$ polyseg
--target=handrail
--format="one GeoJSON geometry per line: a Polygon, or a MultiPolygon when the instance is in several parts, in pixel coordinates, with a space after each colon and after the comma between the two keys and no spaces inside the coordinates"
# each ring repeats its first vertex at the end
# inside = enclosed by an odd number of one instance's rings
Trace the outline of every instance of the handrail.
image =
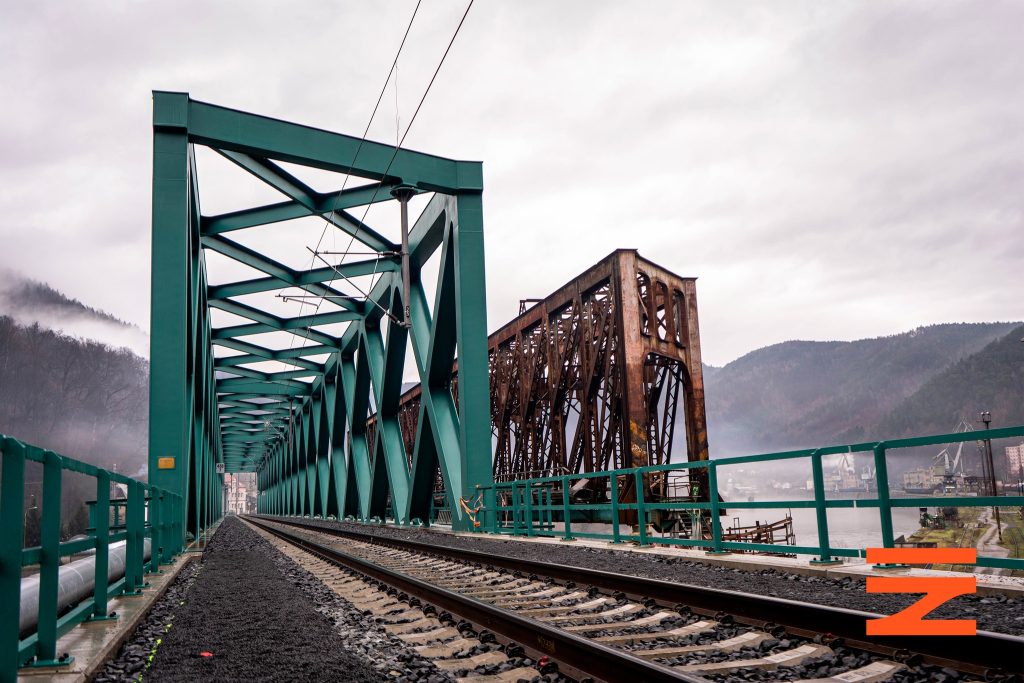
{"type": "MultiPolygon", "coordinates": [[[[733,551],[780,552],[818,556],[811,563],[829,564],[843,557],[865,557],[866,548],[834,548],[828,532],[828,510],[842,508],[878,508],[883,547],[894,547],[892,512],[894,508],[923,507],[936,505],[965,507],[1024,506],[1024,496],[951,496],[893,498],[889,487],[887,457],[892,450],[950,443],[1024,437],[1024,425],[981,431],[933,435],[732,457],[719,459],[504,481],[481,487],[485,506],[480,510],[481,532],[534,536],[560,536],[567,540],[574,538],[594,538],[620,542],[626,540],[645,545],[653,543],[703,548],[711,554],[722,554],[733,551]],[[645,499],[643,482],[650,474],[702,469],[707,472],[708,486],[713,495],[718,493],[717,479],[720,468],[732,465],[810,459],[814,499],[771,501],[722,501],[719,495],[708,496],[706,502],[690,501],[649,502],[645,499]],[[724,509],[815,508],[818,545],[784,546],[737,541],[724,541],[719,511],[724,509]],[[822,459],[825,455],[872,453],[875,498],[828,498],[824,483],[822,459]],[[709,516],[711,538],[651,537],[647,529],[652,511],[680,511],[693,510],[709,516]],[[570,483],[584,479],[608,479],[610,492],[608,502],[575,503],[564,493],[560,502],[552,500],[552,490],[568,491],[570,483]],[[573,512],[601,512],[611,517],[611,533],[573,531],[573,512]],[[637,521],[635,533],[624,533],[620,527],[620,514],[624,511],[634,511],[637,521]],[[620,481],[633,482],[637,500],[629,503],[618,500],[620,481]],[[556,529],[554,516],[561,514],[563,529],[556,529]]],[[[977,566],[1024,570],[1024,558],[978,557],[977,566]]]]}
{"type": "Polygon", "coordinates": [[[108,600],[113,596],[138,594],[145,583],[144,572],[156,572],[182,550],[181,496],[127,476],[76,460],[0,434],[0,606],[0,680],[15,680],[18,667],[68,665],[73,658],[57,655],[57,639],[82,621],[112,618],[108,613],[108,600]],[[96,478],[96,499],[90,512],[89,538],[61,542],[62,475],[67,470],[96,478]],[[61,558],[90,549],[96,549],[93,593],[76,604],[59,608],[58,595],[61,558]],[[25,477],[27,461],[42,464],[41,545],[24,549],[25,515],[25,477]],[[39,584],[36,625],[29,633],[21,633],[20,622],[23,567],[39,564],[39,584]],[[107,577],[110,545],[125,540],[125,575],[113,581],[107,577]],[[121,502],[110,498],[110,482],[126,485],[124,525],[110,529],[110,510],[121,502]],[[145,540],[150,538],[150,559],[145,561],[145,540]]]}

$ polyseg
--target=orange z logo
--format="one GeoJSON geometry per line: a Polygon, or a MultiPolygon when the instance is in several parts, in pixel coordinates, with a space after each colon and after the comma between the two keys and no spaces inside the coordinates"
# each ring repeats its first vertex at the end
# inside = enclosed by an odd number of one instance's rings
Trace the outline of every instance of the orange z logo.
{"type": "MultiPolygon", "coordinates": [[[[953,620],[938,619],[924,620],[926,615],[957,596],[976,593],[976,577],[908,577],[868,577],[866,581],[867,593],[925,593],[918,601],[898,613],[879,619],[867,620],[865,633],[870,636],[921,635],[976,635],[976,620],[957,619],[953,620]]],[[[867,562],[874,564],[976,564],[976,549],[970,548],[868,548],[867,562]]]]}

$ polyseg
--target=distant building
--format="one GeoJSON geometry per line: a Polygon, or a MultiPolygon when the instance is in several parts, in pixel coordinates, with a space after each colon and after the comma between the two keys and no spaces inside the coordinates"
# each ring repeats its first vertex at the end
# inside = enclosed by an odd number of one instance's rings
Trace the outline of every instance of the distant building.
{"type": "Polygon", "coordinates": [[[227,510],[239,514],[245,514],[255,511],[255,497],[252,492],[254,488],[253,474],[225,474],[225,486],[227,490],[227,510]]]}
{"type": "Polygon", "coordinates": [[[1008,477],[1011,481],[1015,481],[1024,474],[1024,441],[1020,445],[1007,447],[1005,448],[1006,462],[1006,469],[1008,477]]]}

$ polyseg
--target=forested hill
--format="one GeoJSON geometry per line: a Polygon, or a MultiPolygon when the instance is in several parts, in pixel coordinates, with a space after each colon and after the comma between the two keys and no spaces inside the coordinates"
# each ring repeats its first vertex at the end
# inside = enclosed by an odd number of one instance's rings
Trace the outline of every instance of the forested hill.
{"type": "Polygon", "coordinates": [[[22,326],[38,325],[76,337],[95,340],[114,347],[126,347],[140,355],[148,355],[148,335],[137,327],[68,296],[47,284],[35,281],[9,271],[0,270],[0,314],[9,316],[22,326]]]}
{"type": "Polygon", "coordinates": [[[971,420],[983,409],[992,411],[996,425],[1024,424],[1024,344],[1019,343],[1024,331],[1020,323],[987,323],[983,324],[946,324],[919,328],[903,334],[851,342],[785,342],[754,351],[721,368],[709,368],[705,378],[710,443],[713,455],[723,456],[937,432],[951,431],[961,417],[971,420]]]}
{"type": "Polygon", "coordinates": [[[994,418],[994,426],[1024,425],[1024,326],[1020,326],[971,355],[960,360],[928,381],[912,395],[903,401],[880,422],[877,429],[885,437],[900,437],[923,433],[948,431],[961,415],[969,420],[976,419],[980,410],[989,410],[994,418]]]}
{"type": "Polygon", "coordinates": [[[131,475],[139,474],[146,463],[148,408],[148,362],[125,348],[114,349],[98,342],[72,337],[34,324],[28,326],[18,325],[11,316],[0,315],[0,432],[38,446],[109,468],[116,464],[118,471],[131,475]]]}

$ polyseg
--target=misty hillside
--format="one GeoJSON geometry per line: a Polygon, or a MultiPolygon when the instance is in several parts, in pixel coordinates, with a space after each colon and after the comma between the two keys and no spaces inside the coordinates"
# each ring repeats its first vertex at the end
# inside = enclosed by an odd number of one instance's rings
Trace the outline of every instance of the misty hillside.
{"type": "Polygon", "coordinates": [[[28,279],[16,273],[0,270],[0,314],[7,315],[20,325],[29,326],[36,324],[70,336],[97,341],[110,346],[125,347],[142,356],[148,355],[148,336],[137,327],[120,320],[106,312],[98,310],[68,296],[46,284],[28,279]]]}
{"type": "Polygon", "coordinates": [[[1024,326],[1019,326],[1001,338],[992,342],[976,353],[961,360],[929,380],[911,396],[904,400],[879,423],[878,430],[886,438],[896,438],[922,433],[947,431],[962,416],[969,419],[976,418],[982,410],[990,410],[997,426],[1024,424],[1024,344],[1020,343],[1024,335],[1024,326]]]}
{"type": "Polygon", "coordinates": [[[1019,323],[939,324],[892,336],[848,342],[790,341],[759,349],[705,375],[710,447],[717,457],[725,456],[951,430],[961,415],[968,418],[982,408],[992,411],[997,425],[1024,423],[1024,383],[1019,379],[1024,354],[1019,323]]]}
{"type": "Polygon", "coordinates": [[[97,342],[75,338],[37,325],[21,326],[10,316],[0,315],[0,433],[91,463],[109,468],[116,464],[118,471],[131,475],[138,474],[147,461],[148,421],[148,362],[124,348],[115,349],[97,342]]]}

